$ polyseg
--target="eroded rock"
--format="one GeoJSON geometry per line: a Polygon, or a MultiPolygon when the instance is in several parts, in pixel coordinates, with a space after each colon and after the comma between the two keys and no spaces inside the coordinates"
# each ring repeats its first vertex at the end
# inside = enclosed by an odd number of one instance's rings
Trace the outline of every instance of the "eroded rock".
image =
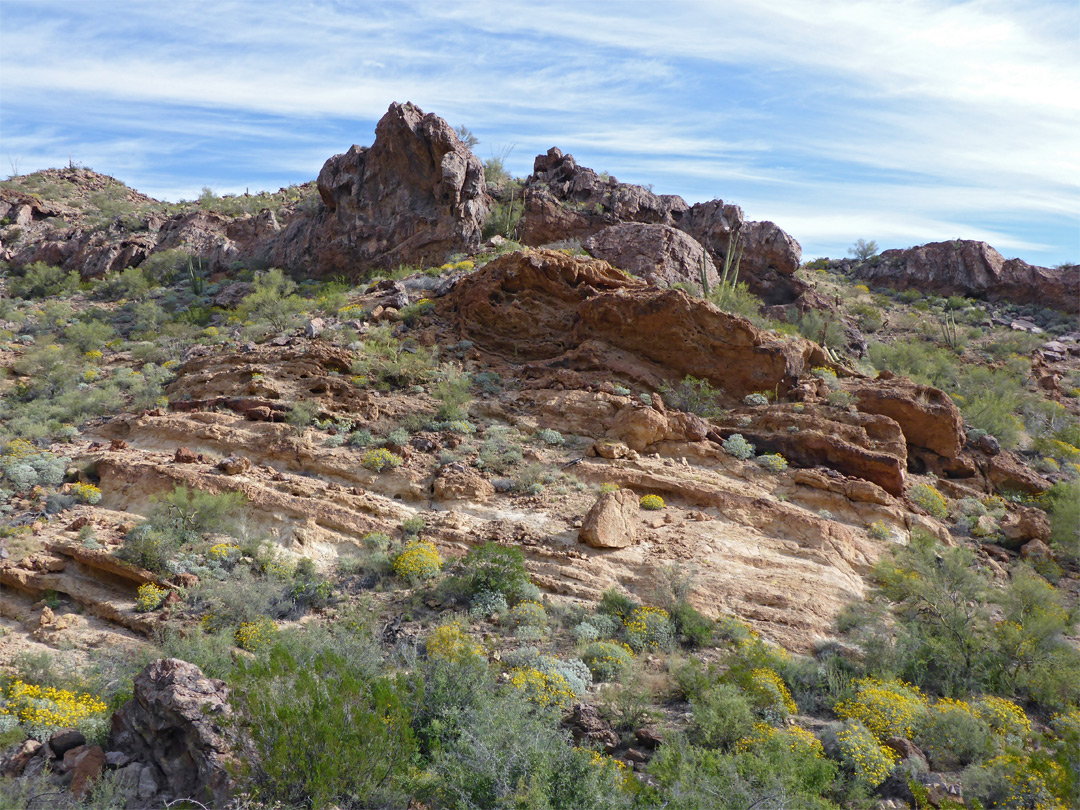
{"type": "Polygon", "coordinates": [[[631,545],[635,542],[639,521],[639,505],[637,496],[631,491],[626,489],[619,489],[614,491],[601,493],[585,518],[579,531],[579,541],[596,548],[624,548],[631,545]]]}

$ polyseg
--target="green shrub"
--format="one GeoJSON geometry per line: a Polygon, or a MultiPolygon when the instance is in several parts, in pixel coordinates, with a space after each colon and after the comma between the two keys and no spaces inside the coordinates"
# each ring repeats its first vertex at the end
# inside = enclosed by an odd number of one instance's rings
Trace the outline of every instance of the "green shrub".
{"type": "Polygon", "coordinates": [[[647,511],[655,511],[665,509],[665,502],[660,496],[653,494],[649,494],[641,497],[639,504],[640,508],[647,511]]]}
{"type": "Polygon", "coordinates": [[[81,278],[76,271],[64,271],[62,268],[48,265],[43,262],[36,262],[24,268],[22,276],[15,276],[8,279],[8,292],[15,298],[43,298],[62,295],[77,290],[81,278]]]}
{"type": "Polygon", "coordinates": [[[953,770],[984,759],[990,755],[994,746],[990,726],[964,701],[942,698],[931,705],[918,725],[914,740],[928,757],[934,770],[953,770]]]}
{"type": "Polygon", "coordinates": [[[245,759],[246,783],[253,796],[266,802],[305,806],[322,810],[335,806],[380,804],[394,800],[416,748],[408,697],[411,690],[403,680],[374,676],[335,651],[326,649],[299,654],[280,641],[264,656],[241,664],[233,681],[234,703],[257,756],[245,759]]]}
{"type": "Polygon", "coordinates": [[[519,548],[489,542],[471,549],[460,561],[460,578],[464,581],[467,594],[474,596],[483,592],[499,594],[512,603],[519,601],[524,589],[529,583],[529,577],[525,567],[524,555],[519,548]]]}
{"type": "Polygon", "coordinates": [[[948,503],[944,496],[933,487],[926,484],[916,484],[909,489],[908,496],[911,501],[934,517],[944,521],[948,516],[948,503]]]}
{"type": "Polygon", "coordinates": [[[711,748],[729,749],[739,740],[751,732],[755,719],[752,703],[738,686],[728,683],[717,683],[706,689],[691,700],[694,724],[694,741],[702,745],[711,748]]]}
{"type": "Polygon", "coordinates": [[[599,641],[589,645],[581,657],[597,682],[616,681],[621,681],[629,670],[633,660],[632,651],[625,645],[617,642],[599,641]]]}
{"type": "Polygon", "coordinates": [[[449,367],[432,389],[432,395],[439,403],[436,409],[436,418],[441,421],[457,421],[464,420],[467,416],[467,406],[471,398],[471,377],[455,367],[449,367]]]}
{"type": "Polygon", "coordinates": [[[296,285],[280,268],[272,268],[265,272],[257,274],[253,283],[254,291],[243,299],[237,309],[239,316],[244,320],[251,320],[257,324],[264,323],[277,331],[282,331],[297,323],[300,314],[306,311],[308,304],[305,300],[295,293],[296,285]]]}
{"type": "Polygon", "coordinates": [[[529,627],[543,629],[548,623],[547,612],[542,604],[531,600],[520,602],[511,609],[508,618],[508,625],[515,629],[523,627],[529,627]]]}
{"type": "Polygon", "coordinates": [[[705,418],[714,418],[720,415],[722,411],[721,402],[722,391],[713,387],[707,380],[686,376],[677,386],[673,387],[665,381],[661,383],[659,390],[664,402],[668,406],[678,410],[694,413],[705,418]]]}

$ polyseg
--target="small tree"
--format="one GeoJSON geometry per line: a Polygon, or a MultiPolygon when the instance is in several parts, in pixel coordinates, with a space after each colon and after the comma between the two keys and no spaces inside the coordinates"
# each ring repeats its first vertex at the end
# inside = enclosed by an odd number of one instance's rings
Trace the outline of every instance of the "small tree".
{"type": "Polygon", "coordinates": [[[865,261],[877,255],[878,251],[878,246],[875,240],[866,241],[860,237],[848,250],[848,254],[853,257],[861,261],[865,261]]]}

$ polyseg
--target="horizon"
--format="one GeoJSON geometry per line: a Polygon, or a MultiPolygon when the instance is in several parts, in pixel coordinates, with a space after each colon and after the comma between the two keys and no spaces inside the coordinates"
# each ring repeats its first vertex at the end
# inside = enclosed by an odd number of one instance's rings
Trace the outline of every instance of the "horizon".
{"type": "Polygon", "coordinates": [[[805,258],[842,258],[857,239],[875,240],[882,250],[960,238],[987,242],[1004,255],[1044,266],[1080,262],[1080,62],[1075,45],[1080,13],[1075,4],[1045,0],[1016,8],[1002,2],[917,0],[885,5],[845,0],[824,5],[784,0],[764,12],[753,3],[686,3],[658,9],[652,4],[486,5],[467,13],[418,1],[360,11],[349,2],[222,2],[163,8],[130,1],[6,0],[0,12],[0,158],[18,175],[79,163],[160,200],[196,199],[204,186],[219,194],[268,190],[313,180],[328,157],[373,141],[375,124],[392,101],[410,102],[476,134],[480,160],[504,154],[511,175],[527,176],[535,156],[555,145],[596,171],[695,203],[715,198],[740,205],[750,220],[771,220],[800,241],[805,258]]]}

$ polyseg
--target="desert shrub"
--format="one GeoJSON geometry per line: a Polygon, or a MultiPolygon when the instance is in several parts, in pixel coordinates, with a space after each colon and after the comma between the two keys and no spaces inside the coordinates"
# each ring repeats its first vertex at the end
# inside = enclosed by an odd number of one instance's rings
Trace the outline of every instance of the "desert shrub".
{"type": "Polygon", "coordinates": [[[457,421],[464,420],[467,416],[467,406],[471,398],[471,377],[454,366],[448,366],[436,384],[432,387],[431,394],[439,403],[436,408],[436,418],[441,421],[457,421]]]}
{"type": "Polygon", "coordinates": [[[583,661],[589,669],[595,681],[599,682],[612,681],[621,681],[629,670],[633,660],[632,651],[625,645],[618,642],[604,641],[598,641],[589,645],[582,656],[583,661]]]}
{"type": "Polygon", "coordinates": [[[108,730],[108,706],[97,696],[70,690],[32,684],[16,679],[9,683],[2,692],[3,700],[0,704],[0,718],[14,718],[24,733],[31,738],[45,743],[53,733],[65,728],[75,728],[83,732],[89,740],[99,744],[103,742],[108,730]]]}
{"type": "Polygon", "coordinates": [[[753,457],[755,453],[755,447],[740,434],[734,434],[727,439],[723,440],[722,444],[725,451],[739,459],[746,460],[753,457]]]}
{"type": "Polygon", "coordinates": [[[763,305],[762,299],[750,292],[749,285],[745,282],[735,282],[716,286],[710,291],[707,299],[723,311],[753,320],[759,313],[763,305]]]}
{"type": "Polygon", "coordinates": [[[1062,800],[1068,792],[1067,778],[1060,764],[1039,752],[1008,752],[999,755],[985,763],[967,768],[963,774],[964,796],[982,802],[984,807],[1001,808],[1036,808],[1040,810],[1065,810],[1069,805],[1062,800]]]}
{"type": "Polygon", "coordinates": [[[841,764],[856,782],[872,789],[881,784],[891,773],[899,758],[892,750],[882,745],[868,729],[857,720],[848,719],[834,734],[841,764]]]}
{"type": "Polygon", "coordinates": [[[321,810],[336,806],[382,803],[394,796],[416,747],[407,700],[402,697],[410,691],[402,680],[375,676],[331,649],[297,650],[278,642],[264,655],[241,664],[232,685],[238,715],[257,756],[245,759],[245,781],[253,796],[265,802],[301,805],[321,810]]]}
{"type": "Polygon", "coordinates": [[[868,535],[874,539],[883,540],[887,540],[891,539],[892,535],[887,525],[883,521],[879,520],[871,523],[867,530],[868,535]]]}
{"type": "Polygon", "coordinates": [[[382,324],[366,333],[357,359],[352,366],[352,373],[363,379],[364,384],[372,384],[376,387],[385,390],[410,386],[425,382],[434,371],[435,357],[431,350],[410,341],[399,341],[393,334],[392,325],[382,324]]]}
{"type": "Polygon", "coordinates": [[[375,448],[365,453],[361,462],[363,467],[376,472],[381,472],[387,469],[392,469],[398,467],[403,463],[403,459],[397,455],[384,448],[375,448]]]}
{"type": "Polygon", "coordinates": [[[1010,700],[991,695],[983,695],[972,704],[974,713],[987,724],[990,730],[1002,742],[1013,745],[1021,745],[1031,731],[1031,722],[1021,708],[1010,700]]]}
{"type": "Polygon", "coordinates": [[[43,298],[62,295],[77,290],[81,278],[76,271],[65,271],[59,267],[47,265],[43,262],[35,262],[24,269],[22,275],[9,278],[7,286],[9,294],[17,298],[43,298]]]}
{"type": "Polygon", "coordinates": [[[720,415],[722,408],[720,404],[722,392],[714,387],[705,379],[699,379],[692,376],[686,376],[677,386],[673,387],[665,381],[660,384],[659,391],[665,404],[675,409],[694,413],[705,418],[714,418],[720,415]]]}
{"type": "Polygon", "coordinates": [[[810,309],[801,315],[798,322],[798,330],[801,335],[824,346],[836,349],[843,346],[846,341],[842,322],[831,313],[823,314],[819,310],[810,309]]]}
{"type": "Polygon", "coordinates": [[[520,600],[523,590],[529,583],[529,577],[525,568],[524,555],[518,548],[492,543],[486,543],[470,550],[460,561],[459,566],[461,578],[468,594],[476,595],[482,592],[499,594],[507,601],[513,603],[520,600]]]}
{"type": "Polygon", "coordinates": [[[911,501],[934,517],[943,520],[948,517],[948,503],[944,496],[933,487],[927,484],[916,484],[909,489],[908,496],[911,501]]]}
{"type": "Polygon", "coordinates": [[[565,444],[565,438],[557,431],[552,429],[544,428],[536,432],[536,439],[545,444],[552,446],[561,446],[565,444]]]}
{"type": "Polygon", "coordinates": [[[756,392],[747,395],[742,399],[744,405],[760,407],[769,405],[769,397],[767,393],[761,392],[756,392]]]}
{"type": "Polygon", "coordinates": [[[436,627],[428,636],[425,642],[428,656],[436,661],[455,661],[482,655],[482,649],[472,640],[463,624],[455,619],[443,623],[436,627]]]}
{"type": "Polygon", "coordinates": [[[115,335],[115,331],[110,325],[97,320],[77,321],[67,328],[64,333],[64,342],[69,343],[82,353],[98,352],[97,358],[101,357],[101,350],[115,335]]]}
{"type": "Polygon", "coordinates": [[[761,466],[769,471],[777,474],[787,469],[788,463],[784,456],[779,454],[764,454],[757,457],[756,461],[761,466]]]}
{"type": "Polygon", "coordinates": [[[442,566],[442,562],[433,544],[421,541],[415,541],[410,543],[394,558],[393,567],[395,573],[410,582],[416,582],[429,579],[439,573],[442,566]]]}
{"type": "Polygon", "coordinates": [[[141,612],[149,612],[158,609],[164,602],[170,591],[168,589],[159,587],[151,583],[145,583],[139,587],[137,592],[136,611],[141,612]]]}
{"type": "Polygon", "coordinates": [[[637,608],[625,619],[623,629],[628,646],[637,653],[646,650],[669,650],[674,643],[674,628],[667,611],[656,607],[641,606],[637,608]]]}
{"type": "Polygon", "coordinates": [[[241,623],[234,631],[234,640],[237,646],[244,650],[251,652],[261,652],[269,649],[276,639],[278,632],[277,625],[270,619],[266,617],[261,617],[254,621],[241,623]]]}
{"type": "Polygon", "coordinates": [[[576,641],[583,643],[588,643],[598,640],[600,636],[599,630],[593,624],[586,622],[580,622],[572,628],[571,632],[576,641]]]}
{"type": "Polygon", "coordinates": [[[675,601],[671,609],[670,614],[677,639],[685,646],[692,649],[708,646],[712,640],[714,629],[714,622],[695,608],[686,599],[675,601]]]}
{"type": "Polygon", "coordinates": [[[731,674],[732,679],[743,683],[746,692],[755,706],[768,721],[778,724],[797,711],[797,707],[783,679],[775,670],[765,667],[751,668],[747,674],[734,669],[731,674]]]}
{"type": "Polygon", "coordinates": [[[912,738],[915,729],[922,721],[926,711],[925,699],[916,686],[897,681],[884,681],[874,678],[863,678],[853,683],[855,694],[852,699],[838,703],[833,709],[839,718],[857,720],[879,739],[883,741],[891,737],[912,738]]]}
{"type": "Polygon", "coordinates": [[[542,629],[547,626],[548,620],[547,612],[542,604],[534,601],[522,601],[512,608],[508,617],[508,625],[515,629],[526,627],[542,629]]]}
{"type": "Polygon", "coordinates": [[[1051,521],[1051,533],[1050,542],[1053,548],[1067,559],[1073,561],[1080,560],[1080,478],[1055,484],[1044,496],[1049,505],[1049,513],[1051,521]]]}
{"type": "Polygon", "coordinates": [[[747,696],[738,686],[728,683],[716,683],[693,697],[691,701],[694,724],[693,738],[697,744],[712,748],[728,749],[752,731],[755,719],[753,707],[747,696]]]}
{"type": "Polygon", "coordinates": [[[273,268],[256,276],[253,283],[254,288],[252,293],[245,297],[237,308],[237,313],[241,319],[267,324],[276,331],[285,330],[295,323],[307,307],[307,302],[295,292],[297,285],[278,268],[273,268]]]}
{"type": "Polygon", "coordinates": [[[545,706],[567,709],[574,700],[576,696],[564,677],[557,673],[543,672],[534,668],[515,668],[508,673],[510,686],[521,691],[530,702],[545,706]]]}
{"type": "Polygon", "coordinates": [[[653,494],[649,494],[642,497],[639,502],[640,508],[649,511],[661,510],[665,508],[665,502],[660,496],[653,494]]]}
{"type": "Polygon", "coordinates": [[[82,482],[77,482],[71,486],[71,495],[80,503],[93,505],[101,501],[102,494],[99,488],[95,485],[82,482]]]}
{"type": "Polygon", "coordinates": [[[615,619],[614,631],[618,629],[641,605],[631,597],[618,591],[614,586],[603,592],[601,599],[597,607],[598,614],[597,619],[601,616],[607,616],[615,619]]]}
{"type": "Polygon", "coordinates": [[[485,590],[481,590],[474,593],[470,601],[469,616],[476,618],[486,618],[496,615],[501,617],[506,614],[509,609],[506,597],[501,593],[485,590]]]}
{"type": "Polygon", "coordinates": [[[992,734],[988,724],[976,714],[968,702],[946,698],[942,698],[934,702],[928,709],[919,723],[913,739],[928,756],[935,770],[952,770],[986,758],[993,749],[992,734]]]}
{"type": "Polygon", "coordinates": [[[529,702],[527,693],[512,687],[504,691],[480,693],[478,701],[466,710],[461,719],[460,732],[444,743],[433,756],[432,769],[438,778],[432,785],[433,805],[458,810],[478,810],[500,807],[541,807],[556,810],[629,807],[631,801],[624,770],[607,757],[569,745],[569,735],[554,722],[553,708],[529,702]]]}

